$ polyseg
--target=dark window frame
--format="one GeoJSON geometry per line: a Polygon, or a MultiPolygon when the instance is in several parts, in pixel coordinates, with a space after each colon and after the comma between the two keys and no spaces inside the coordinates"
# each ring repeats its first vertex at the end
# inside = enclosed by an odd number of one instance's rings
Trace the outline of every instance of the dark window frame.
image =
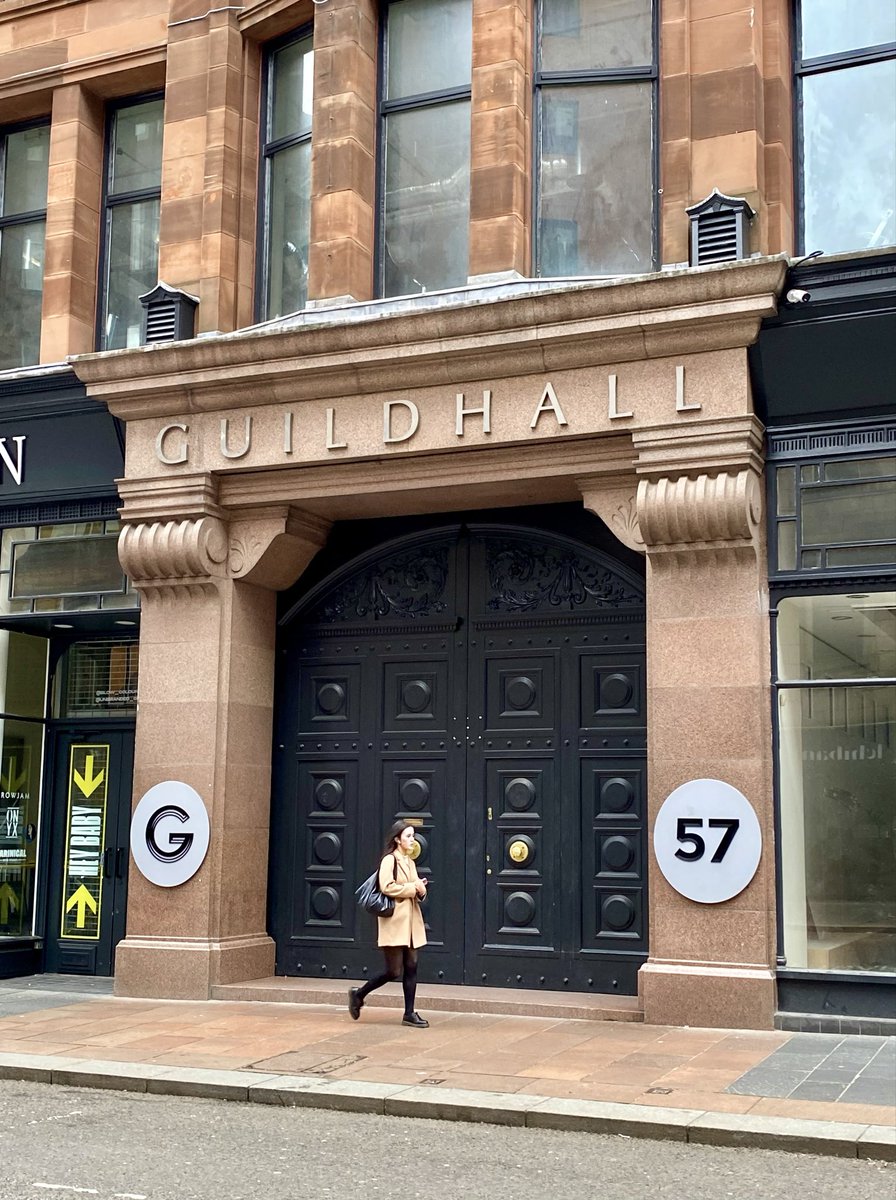
{"type": "Polygon", "coordinates": [[[105,325],[108,301],[111,217],[115,208],[155,199],[161,203],[161,184],[157,187],[125,191],[110,195],[111,155],[114,125],[117,114],[124,110],[144,103],[161,101],[164,109],[165,92],[156,90],[109,102],[105,111],[101,211],[101,227],[97,280],[97,294],[95,332],[95,346],[98,351],[105,351],[105,325]]]}
{"type": "MultiPolygon", "coordinates": [[[[472,66],[470,85],[432,91],[389,100],[385,96],[388,79],[388,15],[390,7],[397,0],[384,0],[380,7],[378,37],[377,101],[376,123],[377,127],[375,214],[373,267],[374,295],[378,298],[387,298],[385,292],[385,234],[386,230],[385,209],[386,123],[389,116],[396,113],[419,110],[472,100],[472,66]]],[[[471,54],[473,33],[471,19],[471,54]]],[[[471,133],[471,162],[472,158],[472,137],[471,133]]]]}
{"type": "MultiPolygon", "coordinates": [[[[792,8],[791,26],[794,86],[793,91],[793,126],[795,137],[794,201],[795,205],[796,252],[798,256],[825,247],[807,247],[805,239],[805,172],[803,102],[803,81],[808,77],[871,64],[896,59],[896,42],[884,43],[826,55],[803,58],[801,54],[802,38],[802,0],[796,0],[792,8]]],[[[877,247],[882,253],[886,247],[877,247]]]]}
{"type": "Polygon", "coordinates": [[[563,71],[543,71],[539,68],[544,6],[542,0],[535,0],[533,27],[533,96],[531,158],[532,168],[532,212],[530,236],[530,257],[533,277],[540,278],[539,219],[541,200],[541,177],[539,151],[541,145],[543,108],[541,97],[543,88],[605,83],[651,82],[651,115],[652,271],[658,270],[660,263],[660,166],[661,95],[659,62],[660,42],[660,0],[651,0],[651,27],[652,61],[649,66],[563,71]]]}
{"type": "Polygon", "coordinates": [[[287,135],[276,139],[269,138],[272,114],[273,93],[272,78],[276,52],[287,46],[310,38],[313,46],[314,22],[308,22],[266,43],[262,53],[262,79],[260,103],[259,142],[259,156],[257,182],[255,289],[254,315],[257,322],[282,319],[270,316],[267,312],[270,271],[269,223],[271,169],[274,155],[293,146],[311,143],[313,139],[313,102],[312,107],[312,124],[307,133],[287,135]]]}
{"type": "MultiPolygon", "coordinates": [[[[800,565],[804,548],[815,550],[817,546],[804,547],[800,534],[801,494],[814,488],[848,487],[863,482],[890,481],[896,474],[831,481],[823,479],[804,483],[801,479],[801,467],[816,465],[822,469],[826,464],[870,460],[896,455],[896,423],[883,419],[863,419],[855,421],[782,427],[768,431],[767,472],[767,520],[769,581],[772,586],[813,587],[826,581],[829,591],[838,590],[842,583],[850,579],[868,582],[896,574],[896,561],[838,566],[804,567],[800,565]],[[793,468],[795,472],[796,507],[793,515],[778,516],[778,471],[783,468],[793,468]],[[794,523],[796,536],[796,568],[778,570],[779,526],[783,523],[794,523]]],[[[888,545],[895,539],[856,542],[855,538],[829,543],[824,548],[846,548],[858,545],[888,545]]]]}
{"type": "MultiPolygon", "coordinates": [[[[42,208],[4,216],[2,190],[5,177],[7,142],[9,136],[31,129],[45,127],[50,130],[51,122],[48,116],[26,121],[13,123],[0,127],[0,254],[2,254],[3,233],[5,229],[41,221],[46,229],[47,215],[47,197],[42,208]]],[[[39,338],[38,336],[38,357],[33,365],[37,365],[40,359],[39,338]]],[[[43,290],[43,276],[41,284],[43,290]]]]}

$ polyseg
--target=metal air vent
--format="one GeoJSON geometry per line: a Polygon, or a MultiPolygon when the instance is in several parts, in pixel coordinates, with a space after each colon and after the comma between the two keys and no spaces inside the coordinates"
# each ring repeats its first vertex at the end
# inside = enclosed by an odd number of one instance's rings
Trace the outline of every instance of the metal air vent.
{"type": "Polygon", "coordinates": [[[194,335],[195,325],[195,311],[198,305],[198,299],[183,291],[172,288],[161,282],[154,289],[139,298],[144,309],[143,345],[191,339],[194,335]]]}
{"type": "Polygon", "coordinates": [[[690,222],[690,266],[700,266],[739,260],[748,256],[748,223],[756,215],[745,199],[729,197],[715,190],[704,200],[686,209],[690,222]]]}

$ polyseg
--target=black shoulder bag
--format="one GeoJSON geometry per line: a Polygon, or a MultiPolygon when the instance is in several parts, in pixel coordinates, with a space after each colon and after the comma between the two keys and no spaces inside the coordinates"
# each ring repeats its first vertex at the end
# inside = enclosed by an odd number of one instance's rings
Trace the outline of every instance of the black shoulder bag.
{"type": "MultiPolygon", "coordinates": [[[[395,905],[394,899],[381,891],[378,884],[379,867],[355,890],[359,906],[366,911],[378,917],[389,917],[393,914],[395,905]]],[[[397,859],[393,856],[393,882],[396,878],[397,868],[397,859]]]]}

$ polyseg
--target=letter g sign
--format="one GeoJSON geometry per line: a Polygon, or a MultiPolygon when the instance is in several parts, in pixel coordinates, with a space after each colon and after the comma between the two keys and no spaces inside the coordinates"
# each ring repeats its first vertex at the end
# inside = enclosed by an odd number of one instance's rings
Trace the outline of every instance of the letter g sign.
{"type": "Polygon", "coordinates": [[[132,855],[139,870],[151,882],[161,887],[174,887],[186,882],[198,871],[207,853],[210,834],[208,814],[200,795],[187,784],[176,781],[165,781],[149,789],[141,799],[133,815],[130,838],[132,855]]]}

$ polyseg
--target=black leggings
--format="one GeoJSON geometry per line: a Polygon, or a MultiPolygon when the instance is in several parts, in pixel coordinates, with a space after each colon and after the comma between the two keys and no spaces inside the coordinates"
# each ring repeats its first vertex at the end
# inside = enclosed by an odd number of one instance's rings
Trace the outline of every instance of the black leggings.
{"type": "Polygon", "coordinates": [[[405,1016],[410,1016],[414,1011],[417,980],[417,949],[407,946],[381,947],[385,960],[385,970],[379,975],[367,982],[358,989],[357,995],[362,1001],[371,992],[390,982],[397,981],[401,976],[404,996],[405,1016]]]}

